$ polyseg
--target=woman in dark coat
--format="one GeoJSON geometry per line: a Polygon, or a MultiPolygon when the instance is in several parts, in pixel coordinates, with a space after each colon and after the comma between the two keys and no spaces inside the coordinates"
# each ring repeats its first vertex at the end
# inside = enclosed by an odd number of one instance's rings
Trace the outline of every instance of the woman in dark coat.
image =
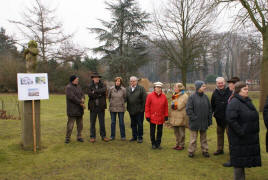
{"type": "Polygon", "coordinates": [[[235,85],[234,95],[227,107],[226,114],[226,119],[229,126],[228,133],[230,145],[230,151],[231,163],[234,168],[234,179],[245,179],[245,172],[244,168],[247,168],[261,166],[261,160],[259,138],[259,118],[258,113],[251,100],[248,96],[248,87],[246,83],[242,82],[237,82],[235,85]]]}
{"type": "Polygon", "coordinates": [[[267,129],[266,136],[266,152],[268,152],[268,95],[266,101],[263,112],[263,117],[265,125],[267,129]]]}

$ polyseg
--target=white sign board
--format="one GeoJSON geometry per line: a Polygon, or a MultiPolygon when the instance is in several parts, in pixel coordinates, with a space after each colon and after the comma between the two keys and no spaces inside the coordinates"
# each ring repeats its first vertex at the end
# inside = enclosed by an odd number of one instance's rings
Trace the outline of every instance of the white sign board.
{"type": "Polygon", "coordinates": [[[18,73],[17,75],[18,95],[18,99],[22,101],[27,100],[34,100],[49,99],[48,82],[48,78],[47,73],[18,73]]]}

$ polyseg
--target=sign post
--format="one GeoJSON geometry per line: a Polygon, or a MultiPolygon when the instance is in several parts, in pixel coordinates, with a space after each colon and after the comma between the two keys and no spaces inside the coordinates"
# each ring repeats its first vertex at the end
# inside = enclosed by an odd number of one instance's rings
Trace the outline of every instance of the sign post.
{"type": "Polygon", "coordinates": [[[40,126],[40,100],[45,99],[49,99],[48,82],[47,73],[17,73],[18,93],[18,100],[23,101],[23,105],[22,128],[22,142],[23,148],[27,150],[32,148],[34,152],[41,146],[41,140],[40,135],[41,137],[40,126]]]}

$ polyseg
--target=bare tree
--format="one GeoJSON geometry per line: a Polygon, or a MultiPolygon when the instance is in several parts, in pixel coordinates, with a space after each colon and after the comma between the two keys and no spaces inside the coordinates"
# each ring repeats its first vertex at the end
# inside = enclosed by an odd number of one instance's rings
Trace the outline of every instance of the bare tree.
{"type": "Polygon", "coordinates": [[[249,22],[252,23],[261,34],[262,35],[263,47],[263,55],[261,65],[261,87],[260,92],[261,90],[259,109],[261,112],[263,109],[264,103],[266,98],[268,94],[268,40],[268,10],[267,12],[268,1],[266,0],[216,0],[215,2],[218,4],[223,3],[227,3],[227,9],[231,3],[233,4],[240,5],[240,9],[237,14],[236,23],[237,24],[247,26],[249,22]]]}
{"type": "Polygon", "coordinates": [[[161,49],[166,57],[170,62],[170,67],[175,68],[180,70],[183,83],[186,87],[187,73],[193,70],[197,67],[199,67],[201,61],[199,61],[203,51],[202,44],[206,40],[209,24],[213,22],[214,10],[211,6],[211,2],[208,0],[203,0],[199,1],[193,0],[169,0],[169,2],[163,7],[164,13],[163,15],[155,11],[154,16],[154,29],[153,33],[156,38],[152,42],[161,49]]]}
{"type": "Polygon", "coordinates": [[[56,9],[51,9],[43,4],[40,0],[35,0],[35,3],[30,7],[25,10],[22,14],[22,20],[20,21],[10,20],[10,22],[16,24],[18,28],[27,40],[34,40],[38,43],[40,50],[40,55],[43,61],[46,61],[52,58],[57,57],[56,54],[60,44],[72,37],[72,35],[64,35],[62,27],[62,23],[58,21],[55,15],[56,9]]]}

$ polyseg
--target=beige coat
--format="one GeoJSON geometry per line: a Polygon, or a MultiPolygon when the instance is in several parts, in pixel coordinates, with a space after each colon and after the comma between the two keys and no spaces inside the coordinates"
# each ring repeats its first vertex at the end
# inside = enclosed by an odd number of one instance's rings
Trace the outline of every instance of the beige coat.
{"type": "Polygon", "coordinates": [[[184,126],[188,127],[188,121],[189,119],[186,113],[186,106],[188,99],[188,95],[185,93],[181,95],[176,99],[172,101],[177,101],[177,110],[170,109],[170,124],[173,126],[184,126]]]}
{"type": "Polygon", "coordinates": [[[110,102],[109,108],[110,112],[125,112],[126,93],[126,89],[125,88],[121,86],[119,90],[116,89],[115,86],[112,86],[109,91],[108,96],[108,98],[110,102]]]}

